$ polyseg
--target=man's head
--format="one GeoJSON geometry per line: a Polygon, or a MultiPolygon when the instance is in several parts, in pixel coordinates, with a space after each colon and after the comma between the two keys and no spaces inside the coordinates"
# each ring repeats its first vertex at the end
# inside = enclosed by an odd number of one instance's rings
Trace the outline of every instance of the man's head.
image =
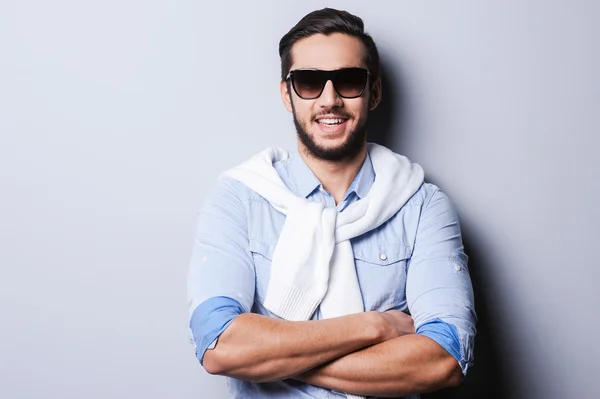
{"type": "Polygon", "coordinates": [[[371,37],[364,32],[364,25],[361,19],[347,12],[326,8],[308,14],[281,39],[279,46],[282,73],[281,94],[286,108],[292,113],[300,141],[312,155],[320,159],[334,161],[351,159],[361,151],[366,141],[366,124],[368,113],[378,105],[381,98],[381,82],[379,76],[379,58],[376,46],[371,37]],[[336,71],[328,74],[323,71],[336,71]]]}

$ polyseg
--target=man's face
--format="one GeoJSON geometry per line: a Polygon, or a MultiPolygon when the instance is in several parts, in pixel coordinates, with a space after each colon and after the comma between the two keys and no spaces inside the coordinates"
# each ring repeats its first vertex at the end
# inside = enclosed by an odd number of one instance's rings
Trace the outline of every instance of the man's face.
{"type": "MultiPolygon", "coordinates": [[[[293,113],[294,121],[301,144],[314,156],[320,159],[338,161],[352,158],[360,152],[366,140],[366,123],[369,110],[376,108],[380,98],[380,80],[376,82],[375,89],[371,92],[372,82],[370,77],[366,88],[360,97],[348,99],[340,97],[333,87],[333,82],[328,80],[319,98],[306,100],[299,97],[288,82],[282,82],[281,87],[282,98],[287,109],[293,113]]],[[[361,41],[357,38],[342,34],[333,34],[328,36],[317,34],[300,40],[292,46],[293,63],[290,70],[303,69],[336,70],[342,68],[354,67],[367,68],[364,62],[365,48],[361,41]]]]}

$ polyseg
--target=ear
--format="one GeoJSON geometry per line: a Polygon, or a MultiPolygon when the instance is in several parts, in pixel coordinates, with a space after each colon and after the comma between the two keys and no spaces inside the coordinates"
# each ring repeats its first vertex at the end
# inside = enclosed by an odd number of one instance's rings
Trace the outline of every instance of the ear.
{"type": "Polygon", "coordinates": [[[381,100],[382,96],[382,84],[381,79],[382,78],[378,77],[372,86],[371,89],[370,97],[369,110],[374,110],[379,104],[381,100]]]}
{"type": "Polygon", "coordinates": [[[282,81],[280,84],[280,90],[282,101],[288,112],[293,112],[291,101],[291,97],[292,93],[290,93],[289,88],[288,81],[282,81]]]}

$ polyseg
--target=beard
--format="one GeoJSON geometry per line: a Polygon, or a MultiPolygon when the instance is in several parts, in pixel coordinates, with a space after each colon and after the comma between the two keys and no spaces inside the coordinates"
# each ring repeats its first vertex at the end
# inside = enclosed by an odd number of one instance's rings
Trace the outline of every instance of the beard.
{"type": "MultiPolygon", "coordinates": [[[[321,160],[338,162],[352,159],[358,155],[361,151],[366,142],[367,132],[366,119],[350,132],[347,139],[342,145],[331,148],[320,146],[308,132],[300,121],[298,120],[295,109],[292,102],[293,118],[298,137],[302,143],[313,157],[321,160]]],[[[332,110],[324,114],[333,114],[344,118],[348,118],[351,116],[343,112],[334,112],[332,110]]]]}

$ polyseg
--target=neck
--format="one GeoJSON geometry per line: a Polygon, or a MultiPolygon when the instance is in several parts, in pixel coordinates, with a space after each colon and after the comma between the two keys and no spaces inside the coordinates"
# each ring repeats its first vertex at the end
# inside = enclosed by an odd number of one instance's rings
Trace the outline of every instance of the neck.
{"type": "Polygon", "coordinates": [[[334,198],[337,205],[343,200],[345,194],[363,165],[367,152],[366,143],[358,154],[352,158],[341,161],[328,161],[314,157],[300,141],[298,141],[298,148],[300,156],[322,184],[323,188],[329,192],[334,198]]]}

